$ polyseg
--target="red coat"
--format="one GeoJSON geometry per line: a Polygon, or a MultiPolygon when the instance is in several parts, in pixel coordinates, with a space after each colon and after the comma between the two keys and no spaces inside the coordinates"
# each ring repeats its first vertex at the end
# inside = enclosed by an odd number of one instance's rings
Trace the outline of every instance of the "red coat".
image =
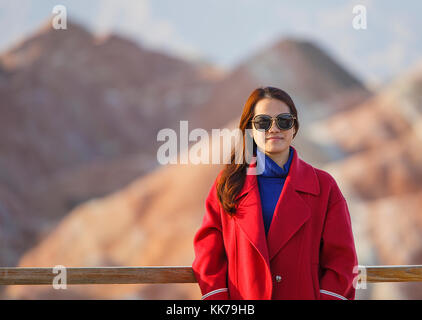
{"type": "MultiPolygon", "coordinates": [[[[241,198],[235,217],[231,217],[222,209],[218,201],[216,190],[216,183],[220,173],[211,188],[205,204],[206,209],[202,223],[194,238],[195,259],[191,265],[203,295],[202,299],[342,299],[355,299],[355,289],[353,284],[357,275],[357,258],[347,203],[335,181],[329,173],[313,167],[299,158],[294,147],[294,153],[290,170],[279,198],[267,237],[264,228],[260,198],[256,175],[247,175],[242,189],[237,198],[241,198]]],[[[248,170],[253,170],[255,166],[249,165],[248,170]]]]}

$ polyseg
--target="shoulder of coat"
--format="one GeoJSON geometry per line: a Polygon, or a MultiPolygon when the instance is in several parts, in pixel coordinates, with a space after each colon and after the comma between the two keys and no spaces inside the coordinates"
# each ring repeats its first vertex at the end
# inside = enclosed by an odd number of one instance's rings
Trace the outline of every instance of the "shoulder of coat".
{"type": "Polygon", "coordinates": [[[324,170],[317,168],[314,167],[315,172],[321,185],[329,188],[332,187],[336,188],[337,187],[338,187],[337,183],[334,177],[328,172],[324,170]]]}
{"type": "Polygon", "coordinates": [[[328,172],[324,170],[320,169],[314,168],[319,180],[322,187],[325,191],[326,189],[329,194],[329,199],[330,203],[333,203],[338,201],[339,200],[344,199],[344,197],[334,177],[328,172]]]}

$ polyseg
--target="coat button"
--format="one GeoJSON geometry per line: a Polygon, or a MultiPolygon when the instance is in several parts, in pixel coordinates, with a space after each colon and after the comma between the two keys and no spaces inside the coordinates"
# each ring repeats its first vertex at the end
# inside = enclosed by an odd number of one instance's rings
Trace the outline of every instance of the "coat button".
{"type": "Polygon", "coordinates": [[[280,275],[276,275],[275,279],[276,281],[277,282],[281,282],[282,278],[280,275]]]}

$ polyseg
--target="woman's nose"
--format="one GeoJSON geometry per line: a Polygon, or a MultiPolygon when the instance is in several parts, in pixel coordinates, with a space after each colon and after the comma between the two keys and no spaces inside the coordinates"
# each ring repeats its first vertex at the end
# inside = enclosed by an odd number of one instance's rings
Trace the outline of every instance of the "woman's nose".
{"type": "Polygon", "coordinates": [[[267,131],[272,132],[279,132],[281,131],[278,127],[275,121],[276,121],[276,119],[272,119],[272,121],[270,129],[267,131]]]}

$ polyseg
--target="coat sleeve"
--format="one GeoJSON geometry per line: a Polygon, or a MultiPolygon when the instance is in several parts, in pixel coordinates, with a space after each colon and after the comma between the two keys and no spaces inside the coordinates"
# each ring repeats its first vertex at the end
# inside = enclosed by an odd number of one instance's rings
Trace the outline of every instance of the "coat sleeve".
{"type": "Polygon", "coordinates": [[[321,241],[320,254],[320,299],[325,300],[354,300],[355,296],[354,279],[357,275],[357,258],[353,236],[350,216],[346,200],[341,193],[336,184],[335,185],[332,198],[327,210],[321,241]]]}
{"type": "Polygon", "coordinates": [[[229,300],[229,295],[227,281],[228,263],[223,240],[222,227],[220,212],[220,205],[218,201],[216,189],[217,177],[210,191],[205,203],[205,215],[204,213],[202,224],[196,233],[193,241],[195,254],[195,258],[192,264],[192,268],[201,290],[203,300],[229,300]]]}

